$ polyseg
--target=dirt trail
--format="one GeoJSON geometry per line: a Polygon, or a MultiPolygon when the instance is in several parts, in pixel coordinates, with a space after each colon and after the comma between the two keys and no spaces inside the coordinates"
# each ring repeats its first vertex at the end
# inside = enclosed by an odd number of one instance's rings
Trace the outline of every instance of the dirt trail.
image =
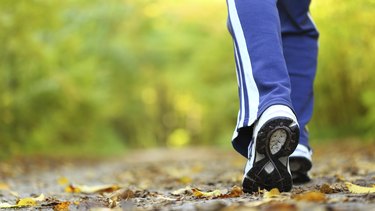
{"type": "Polygon", "coordinates": [[[16,205],[22,199],[29,197],[34,197],[30,206],[20,206],[6,209],[36,210],[34,209],[53,210],[115,210],[281,210],[375,210],[375,193],[356,194],[349,191],[346,182],[368,187],[375,185],[375,144],[354,147],[348,144],[331,144],[316,148],[314,155],[314,166],[311,173],[313,180],[309,183],[302,185],[295,185],[291,193],[268,193],[242,194],[236,186],[240,185],[242,177],[242,171],[245,160],[233,151],[208,148],[194,148],[176,150],[158,149],[133,151],[124,157],[102,161],[52,161],[40,159],[26,160],[0,164],[0,204],[16,205]],[[110,185],[101,188],[96,185],[110,185]],[[44,197],[34,199],[43,193],[44,197]]]}

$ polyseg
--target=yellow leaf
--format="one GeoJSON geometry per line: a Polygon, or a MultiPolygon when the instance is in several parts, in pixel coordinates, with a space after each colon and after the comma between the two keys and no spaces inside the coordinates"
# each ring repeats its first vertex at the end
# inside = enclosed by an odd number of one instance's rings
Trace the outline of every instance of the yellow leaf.
{"type": "Polygon", "coordinates": [[[37,202],[43,201],[45,198],[44,194],[41,194],[41,195],[35,198],[23,198],[19,200],[18,200],[16,205],[17,207],[30,206],[36,206],[37,204],[37,202]]]}
{"type": "Polygon", "coordinates": [[[68,184],[69,182],[69,180],[65,177],[60,177],[60,179],[59,177],[57,181],[59,185],[64,186],[68,184]]]}
{"type": "Polygon", "coordinates": [[[353,193],[358,194],[362,194],[375,193],[375,185],[372,187],[366,187],[360,186],[347,182],[345,184],[350,192],[353,193]]]}
{"type": "Polygon", "coordinates": [[[310,191],[312,192],[308,192],[300,194],[295,195],[293,198],[299,201],[303,201],[318,202],[322,202],[326,201],[326,197],[324,193],[319,192],[315,191],[310,191]]]}
{"type": "Polygon", "coordinates": [[[89,194],[94,193],[98,193],[113,192],[120,189],[121,188],[117,185],[102,185],[94,186],[76,185],[70,185],[65,188],[65,192],[72,193],[84,193],[89,194]]]}
{"type": "Polygon", "coordinates": [[[69,209],[69,207],[71,203],[69,202],[63,202],[59,203],[53,207],[53,210],[56,211],[68,211],[69,209]]]}
{"type": "Polygon", "coordinates": [[[218,197],[223,194],[220,190],[216,190],[209,192],[205,192],[198,190],[200,189],[193,188],[192,191],[193,191],[193,195],[198,198],[211,198],[218,197]]]}
{"type": "Polygon", "coordinates": [[[192,182],[192,178],[191,178],[187,176],[182,176],[184,177],[179,178],[179,181],[184,184],[187,184],[192,182]]]}
{"type": "Polygon", "coordinates": [[[263,197],[266,198],[275,198],[280,196],[280,191],[276,188],[274,188],[269,191],[265,191],[263,197]]]}
{"type": "Polygon", "coordinates": [[[28,198],[23,198],[18,200],[16,205],[12,205],[8,203],[0,203],[0,208],[18,208],[23,207],[36,206],[38,201],[39,202],[45,200],[45,198],[44,194],[41,194],[41,195],[35,198],[27,197],[28,198]]]}
{"type": "Polygon", "coordinates": [[[78,187],[71,185],[70,185],[65,188],[65,192],[70,193],[80,193],[81,191],[78,187]]]}
{"type": "Polygon", "coordinates": [[[171,193],[173,194],[171,195],[194,194],[192,195],[198,198],[232,198],[241,196],[243,193],[242,188],[241,188],[237,186],[233,186],[231,190],[230,191],[223,189],[225,190],[216,190],[208,192],[200,191],[199,189],[195,188],[190,188],[188,185],[188,187],[177,190],[171,193]]]}
{"type": "Polygon", "coordinates": [[[17,206],[21,207],[22,206],[35,206],[37,205],[36,201],[32,198],[22,198],[24,199],[20,199],[17,203],[17,206]]]}

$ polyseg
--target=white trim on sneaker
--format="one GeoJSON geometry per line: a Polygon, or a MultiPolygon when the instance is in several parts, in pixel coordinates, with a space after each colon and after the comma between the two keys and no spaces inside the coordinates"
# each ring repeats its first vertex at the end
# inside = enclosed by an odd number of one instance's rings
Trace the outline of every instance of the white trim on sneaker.
{"type": "Polygon", "coordinates": [[[294,157],[302,157],[308,159],[311,163],[312,159],[312,151],[310,150],[305,146],[301,144],[298,144],[298,145],[296,149],[290,156],[291,158],[294,157]]]}
{"type": "Polygon", "coordinates": [[[284,105],[273,105],[266,109],[261,116],[255,125],[253,136],[255,141],[257,136],[257,135],[260,129],[268,120],[273,118],[276,117],[286,117],[291,118],[297,125],[298,123],[297,119],[296,117],[292,110],[288,107],[284,105]]]}

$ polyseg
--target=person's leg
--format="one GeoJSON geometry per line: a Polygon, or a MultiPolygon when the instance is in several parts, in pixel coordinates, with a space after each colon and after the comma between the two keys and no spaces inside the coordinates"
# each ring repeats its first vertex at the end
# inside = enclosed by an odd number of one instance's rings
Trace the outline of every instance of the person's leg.
{"type": "Polygon", "coordinates": [[[276,0],[250,0],[246,1],[236,0],[227,0],[228,6],[228,27],[233,39],[234,45],[238,84],[240,103],[240,109],[238,115],[238,119],[233,141],[234,148],[244,156],[248,156],[247,148],[250,142],[248,135],[251,137],[252,129],[250,128],[259,117],[269,106],[278,104],[287,106],[292,108],[290,96],[290,81],[283,53],[281,38],[280,23],[276,5],[276,0]],[[242,132],[244,138],[242,139],[242,132]],[[237,132],[240,136],[239,138],[237,132]]]}
{"type": "Polygon", "coordinates": [[[301,130],[300,139],[300,144],[301,144],[309,148],[308,137],[308,132],[306,128],[307,123],[310,121],[313,110],[313,84],[316,72],[318,44],[317,42],[319,34],[309,14],[309,10],[310,0],[279,0],[277,5],[279,10],[279,14],[281,23],[281,29],[283,49],[285,59],[291,83],[291,95],[292,103],[296,113],[301,130]]]}
{"type": "Polygon", "coordinates": [[[234,42],[235,55],[240,103],[240,110],[238,114],[238,119],[232,142],[235,149],[248,159],[243,182],[243,187],[245,192],[257,191],[259,187],[269,189],[276,187],[281,191],[289,191],[292,185],[288,165],[288,157],[294,150],[298,144],[299,132],[297,120],[294,114],[290,96],[291,88],[289,75],[283,53],[280,22],[276,4],[278,0],[227,0],[228,8],[228,27],[234,42]]]}
{"type": "Polygon", "coordinates": [[[311,157],[311,149],[308,142],[309,138],[306,126],[311,118],[313,110],[313,84],[316,72],[318,44],[317,42],[319,34],[309,14],[309,10],[310,0],[279,0],[277,4],[281,23],[281,30],[284,56],[285,58],[291,82],[291,97],[293,106],[297,115],[297,118],[301,129],[299,141],[300,143],[295,151],[290,158],[290,162],[294,182],[305,182],[310,181],[307,172],[312,168],[311,157]]]}

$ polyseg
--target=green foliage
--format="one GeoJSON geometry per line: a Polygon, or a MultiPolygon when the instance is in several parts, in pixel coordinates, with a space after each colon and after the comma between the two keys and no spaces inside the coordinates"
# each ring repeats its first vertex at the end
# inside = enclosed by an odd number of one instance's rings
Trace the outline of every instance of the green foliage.
{"type": "Polygon", "coordinates": [[[316,93],[315,114],[312,125],[316,132],[336,129],[336,134],[355,136],[366,136],[373,139],[375,124],[375,106],[374,102],[375,96],[373,80],[375,76],[375,61],[372,55],[375,55],[375,22],[371,21],[375,10],[375,5],[374,1],[368,0],[359,2],[353,1],[347,1],[343,4],[333,0],[327,1],[313,1],[313,5],[312,12],[321,33],[320,41],[319,64],[317,77],[315,87],[316,93]]]}
{"type": "MultiPolygon", "coordinates": [[[[13,1],[3,0],[0,4],[0,38],[2,42],[0,54],[0,147],[3,155],[52,151],[69,150],[87,154],[117,150],[125,147],[164,146],[182,146],[192,144],[228,143],[235,124],[238,107],[236,81],[231,40],[226,28],[226,8],[225,1],[208,0],[204,1],[192,0],[171,1],[151,0],[124,1],[86,0],[73,1],[25,0],[13,1]]],[[[358,2],[353,0],[338,3],[332,0],[314,2],[312,13],[321,32],[319,67],[316,86],[316,109],[311,131],[321,131],[325,128],[333,129],[354,128],[349,135],[366,135],[373,138],[375,122],[375,88],[371,81],[375,74],[372,56],[375,52],[375,24],[371,19],[375,9],[373,1],[369,0],[358,2]]]]}

